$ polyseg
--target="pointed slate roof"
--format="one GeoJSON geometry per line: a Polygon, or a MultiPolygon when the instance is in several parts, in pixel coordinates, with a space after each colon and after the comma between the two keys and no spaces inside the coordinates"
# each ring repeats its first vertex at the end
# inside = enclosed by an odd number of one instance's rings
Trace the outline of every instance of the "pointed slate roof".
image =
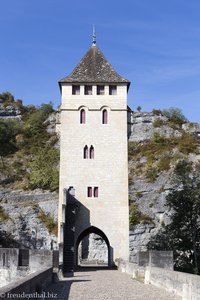
{"type": "Polygon", "coordinates": [[[104,56],[102,52],[96,46],[92,46],[87,52],[80,62],[75,68],[70,75],[64,78],[59,81],[59,84],[64,83],[120,83],[127,83],[128,87],[130,85],[130,81],[127,80],[119,75],[114,69],[104,56]]]}

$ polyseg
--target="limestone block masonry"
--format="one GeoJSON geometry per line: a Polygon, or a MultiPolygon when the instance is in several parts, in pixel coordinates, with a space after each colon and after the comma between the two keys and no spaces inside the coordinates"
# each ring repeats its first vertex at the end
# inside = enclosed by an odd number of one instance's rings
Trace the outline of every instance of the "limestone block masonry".
{"type": "Polygon", "coordinates": [[[77,240],[80,234],[89,227],[93,226],[101,230],[105,234],[109,241],[111,249],[113,262],[116,258],[128,259],[129,255],[129,229],[128,206],[128,169],[127,146],[127,93],[129,82],[117,74],[97,47],[92,46],[80,63],[71,74],[71,75],[60,81],[61,93],[62,97],[60,111],[60,180],[59,203],[59,214],[58,218],[59,224],[59,241],[62,242],[62,234],[61,230],[63,222],[62,206],[65,201],[63,197],[63,190],[73,186],[75,190],[75,197],[81,205],[76,219],[75,234],[75,240],[77,240]],[[94,147],[94,159],[84,159],[83,150],[86,145],[94,147]],[[98,197],[88,197],[88,187],[98,187],[98,197]],[[102,110],[107,109],[108,120],[107,124],[102,124],[102,110]],[[92,87],[92,95],[85,95],[84,90],[84,86],[90,84],[92,87]],[[80,95],[74,95],[72,93],[73,84],[80,86],[80,95]],[[116,95],[109,95],[109,85],[115,85],[117,90],[116,95]],[[100,84],[104,86],[104,94],[97,96],[97,85],[100,84]],[[80,124],[80,113],[81,109],[85,109],[85,123],[80,124]],[[93,71],[88,70],[91,66],[95,66],[93,71]],[[75,77],[78,68],[79,78],[75,77]],[[96,72],[100,69],[100,74],[96,72]],[[80,76],[83,71],[84,76],[80,76]],[[89,74],[93,74],[91,78],[89,74]],[[88,78],[85,74],[88,73],[88,78]]]}

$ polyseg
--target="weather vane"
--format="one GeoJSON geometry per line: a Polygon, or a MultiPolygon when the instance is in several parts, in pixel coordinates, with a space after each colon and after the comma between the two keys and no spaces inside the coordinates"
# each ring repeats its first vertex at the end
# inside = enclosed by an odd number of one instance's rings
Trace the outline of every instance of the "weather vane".
{"type": "Polygon", "coordinates": [[[96,46],[96,36],[95,27],[93,24],[93,41],[92,45],[95,46],[96,46]]]}

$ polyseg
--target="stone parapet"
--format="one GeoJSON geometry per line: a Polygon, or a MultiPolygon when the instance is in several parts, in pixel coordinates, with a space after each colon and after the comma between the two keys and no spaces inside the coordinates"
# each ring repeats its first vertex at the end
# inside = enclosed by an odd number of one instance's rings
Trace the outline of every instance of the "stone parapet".
{"type": "Polygon", "coordinates": [[[147,284],[151,284],[163,289],[167,290],[167,291],[179,296],[182,297],[182,300],[200,300],[200,276],[186,273],[168,270],[161,268],[151,267],[147,267],[145,271],[145,283],[147,284]]]}
{"type": "Polygon", "coordinates": [[[26,294],[29,295],[35,293],[36,296],[36,294],[41,298],[40,296],[42,295],[45,288],[47,286],[52,282],[53,268],[44,268],[41,270],[33,273],[29,275],[24,278],[19,279],[9,284],[4,287],[0,288],[0,296],[1,300],[8,299],[8,298],[12,299],[16,298],[25,299],[32,298],[29,296],[27,298],[26,294]]]}

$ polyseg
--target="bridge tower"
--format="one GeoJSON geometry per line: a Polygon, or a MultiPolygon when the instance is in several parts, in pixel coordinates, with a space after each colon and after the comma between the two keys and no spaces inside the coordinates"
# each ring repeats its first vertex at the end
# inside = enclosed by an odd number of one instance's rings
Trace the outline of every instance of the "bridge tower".
{"type": "Polygon", "coordinates": [[[70,75],[59,81],[61,93],[60,120],[60,180],[59,193],[58,238],[62,254],[59,262],[64,263],[66,271],[73,270],[77,260],[77,250],[80,240],[87,234],[93,232],[99,234],[105,241],[108,247],[109,265],[113,264],[116,258],[129,259],[129,229],[128,206],[128,171],[127,148],[127,95],[130,82],[119,75],[110,64],[96,45],[96,38],[94,35],[92,45],[70,75]]]}

